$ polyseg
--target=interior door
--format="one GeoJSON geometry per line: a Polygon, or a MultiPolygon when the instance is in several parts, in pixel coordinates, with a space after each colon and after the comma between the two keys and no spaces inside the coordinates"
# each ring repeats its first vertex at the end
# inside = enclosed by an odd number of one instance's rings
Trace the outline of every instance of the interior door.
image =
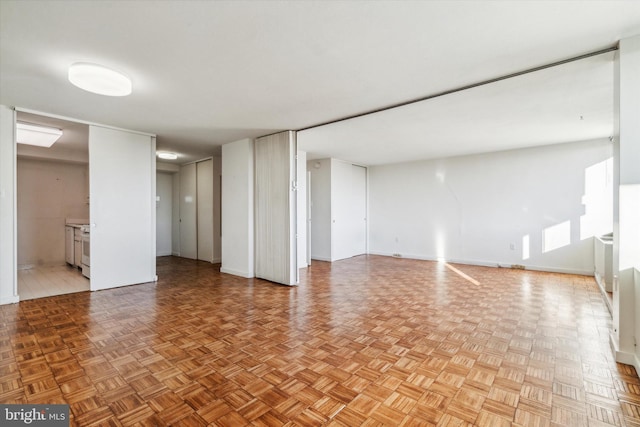
{"type": "Polygon", "coordinates": [[[196,203],[197,199],[196,188],[196,163],[191,163],[181,167],[180,172],[180,256],[192,259],[197,259],[197,208],[196,203]]]}
{"type": "Polygon", "coordinates": [[[214,251],[214,224],[213,201],[213,159],[197,162],[196,167],[197,221],[197,259],[210,262],[213,262],[214,256],[213,249],[214,251]]]}
{"type": "Polygon", "coordinates": [[[90,126],[89,131],[90,218],[91,290],[97,290],[146,282],[155,281],[156,228],[155,195],[155,138],[146,135],[95,126],[90,126]]]}

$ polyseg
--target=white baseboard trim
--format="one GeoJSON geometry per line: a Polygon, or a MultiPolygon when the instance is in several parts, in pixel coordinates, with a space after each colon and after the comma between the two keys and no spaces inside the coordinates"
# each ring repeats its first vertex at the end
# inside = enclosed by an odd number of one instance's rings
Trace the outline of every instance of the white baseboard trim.
{"type": "Polygon", "coordinates": [[[172,251],[171,254],[173,256],[180,256],[180,252],[178,251],[172,251]]]}
{"type": "Polygon", "coordinates": [[[170,252],[163,252],[159,253],[156,253],[157,258],[158,257],[165,256],[170,256],[173,254],[170,252]]]}
{"type": "Polygon", "coordinates": [[[245,271],[243,271],[221,267],[220,270],[221,273],[230,274],[230,275],[239,276],[245,278],[252,278],[255,276],[245,271]]]}
{"type": "MultiPolygon", "coordinates": [[[[594,276],[594,272],[592,271],[559,268],[530,265],[524,265],[525,270],[567,274],[572,274],[590,276],[594,276]]],[[[512,264],[504,263],[499,263],[491,261],[459,259],[446,259],[446,262],[452,263],[500,268],[511,268],[512,264]]],[[[433,261],[438,261],[438,258],[416,254],[402,254],[400,258],[433,261]]],[[[394,257],[393,253],[370,251],[369,255],[376,255],[394,257]]]]}
{"type": "Polygon", "coordinates": [[[332,262],[333,261],[329,258],[321,257],[317,257],[312,255],[311,259],[313,260],[320,261],[332,262]]]}
{"type": "Polygon", "coordinates": [[[0,297],[0,305],[4,305],[18,303],[19,301],[19,296],[17,295],[13,296],[7,297],[0,297]]]}
{"type": "Polygon", "coordinates": [[[600,274],[596,273],[594,273],[595,280],[598,287],[602,296],[602,298],[611,316],[613,316],[613,308],[611,303],[606,295],[605,284],[600,274]]]}
{"type": "Polygon", "coordinates": [[[621,351],[620,351],[618,342],[617,338],[612,332],[610,335],[610,345],[614,356],[616,361],[617,362],[633,366],[635,368],[638,375],[640,378],[640,358],[637,354],[621,351]]]}

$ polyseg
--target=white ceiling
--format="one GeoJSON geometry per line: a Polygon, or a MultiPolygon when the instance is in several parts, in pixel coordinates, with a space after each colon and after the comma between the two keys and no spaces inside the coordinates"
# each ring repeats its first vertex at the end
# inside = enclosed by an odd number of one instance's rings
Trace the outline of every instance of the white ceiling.
{"type": "MultiPolygon", "coordinates": [[[[616,45],[617,40],[640,33],[640,1],[169,1],[161,2],[139,1],[1,1],[0,6],[0,103],[158,135],[158,147],[183,154],[178,163],[218,153],[220,144],[288,129],[293,130],[449,90],[616,45]],[[96,62],[124,72],[133,78],[134,92],[130,97],[111,98],[90,94],[72,86],[66,79],[67,67],[77,61],[96,62]]],[[[300,145],[314,157],[330,155],[366,165],[604,137],[611,133],[612,85],[611,55],[604,55],[370,116],[300,133],[300,145]]]]}

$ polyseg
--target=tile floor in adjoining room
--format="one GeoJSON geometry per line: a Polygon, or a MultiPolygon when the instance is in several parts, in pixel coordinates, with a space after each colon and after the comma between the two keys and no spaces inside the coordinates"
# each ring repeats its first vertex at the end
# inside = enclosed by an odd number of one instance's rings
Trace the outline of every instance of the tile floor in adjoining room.
{"type": "Polygon", "coordinates": [[[41,266],[36,266],[29,268],[22,268],[17,270],[18,292],[20,300],[26,300],[64,294],[86,291],[90,290],[90,281],[82,275],[81,270],[75,267],[64,264],[65,265],[41,266]]]}
{"type": "Polygon", "coordinates": [[[593,277],[459,265],[374,256],[363,256],[333,263],[317,262],[302,272],[299,287],[287,287],[256,279],[246,279],[219,273],[219,265],[170,257],[158,259],[158,282],[101,291],[67,294],[0,306],[0,403],[69,403],[73,425],[236,426],[593,426],[640,427],[640,380],[632,367],[614,362],[609,345],[611,318],[593,277]]]}

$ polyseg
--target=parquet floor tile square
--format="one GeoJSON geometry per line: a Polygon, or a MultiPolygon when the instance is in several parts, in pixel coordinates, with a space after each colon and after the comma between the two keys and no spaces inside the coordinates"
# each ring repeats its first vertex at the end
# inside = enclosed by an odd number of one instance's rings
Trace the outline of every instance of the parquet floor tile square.
{"type": "Polygon", "coordinates": [[[95,292],[83,292],[23,301],[14,305],[0,306],[0,403],[69,403],[72,426],[483,426],[547,426],[640,427],[640,380],[632,367],[615,363],[607,342],[612,321],[592,277],[502,269],[370,256],[363,256],[333,263],[317,262],[302,272],[298,287],[285,287],[257,279],[244,279],[220,273],[217,265],[171,257],[158,258],[158,282],[95,292]]]}

